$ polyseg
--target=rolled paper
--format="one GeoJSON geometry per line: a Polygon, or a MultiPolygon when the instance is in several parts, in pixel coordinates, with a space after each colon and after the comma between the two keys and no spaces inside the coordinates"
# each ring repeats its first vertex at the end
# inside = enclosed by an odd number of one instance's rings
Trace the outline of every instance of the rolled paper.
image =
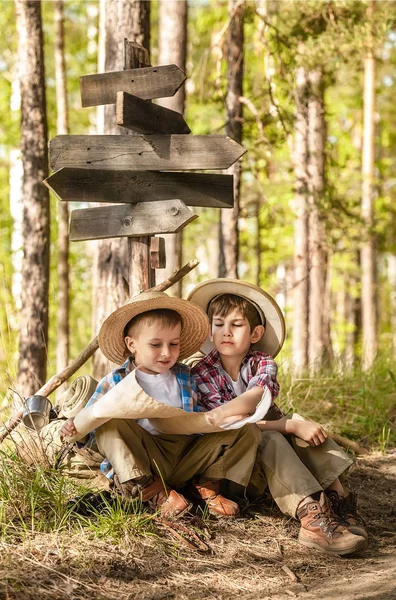
{"type": "Polygon", "coordinates": [[[96,389],[98,382],[89,375],[83,375],[74,380],[67,391],[62,395],[59,402],[61,409],[58,417],[63,417],[70,418],[74,417],[84,408],[96,389]]]}

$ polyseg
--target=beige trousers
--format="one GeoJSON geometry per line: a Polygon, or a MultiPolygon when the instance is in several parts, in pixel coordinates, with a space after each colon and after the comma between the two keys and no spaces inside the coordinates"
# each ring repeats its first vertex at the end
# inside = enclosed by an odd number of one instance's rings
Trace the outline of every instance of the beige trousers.
{"type": "MultiPolygon", "coordinates": [[[[269,490],[280,510],[285,514],[295,517],[298,504],[308,496],[325,489],[350,467],[353,462],[339,446],[329,438],[319,446],[311,447],[295,436],[286,436],[276,431],[266,431],[261,433],[261,441],[251,482],[262,494],[268,482],[269,490]]],[[[298,414],[288,416],[288,418],[301,418],[298,414]]]]}
{"type": "Polygon", "coordinates": [[[175,487],[181,486],[194,476],[201,475],[210,479],[227,479],[245,487],[249,482],[260,441],[260,433],[256,425],[247,425],[240,429],[225,432],[199,435],[174,435],[168,434],[152,435],[131,419],[113,419],[96,430],[95,434],[99,451],[109,459],[121,483],[145,475],[160,474],[166,483],[175,487]]]}

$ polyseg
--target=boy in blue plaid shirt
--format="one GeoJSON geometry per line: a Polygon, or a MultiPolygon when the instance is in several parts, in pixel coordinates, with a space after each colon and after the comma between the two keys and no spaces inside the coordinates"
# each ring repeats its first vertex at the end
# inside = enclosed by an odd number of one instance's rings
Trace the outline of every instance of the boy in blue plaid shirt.
{"type": "MultiPolygon", "coordinates": [[[[179,517],[191,508],[191,503],[173,488],[185,485],[193,476],[198,478],[194,483],[194,493],[205,502],[210,512],[216,516],[235,517],[239,512],[238,505],[219,493],[220,480],[226,478],[246,487],[251,474],[259,441],[258,429],[251,425],[235,431],[202,435],[174,435],[159,433],[148,419],[120,419],[114,418],[97,429],[94,434],[97,445],[104,458],[101,468],[124,496],[140,495],[143,502],[147,501],[167,517],[179,517]]],[[[188,356],[196,351],[208,334],[208,320],[204,312],[185,300],[170,297],[160,292],[143,292],[111,315],[102,326],[99,335],[99,346],[109,360],[120,363],[126,359],[122,366],[114,370],[100,382],[88,405],[96,402],[134,370],[139,387],[150,397],[162,403],[188,412],[197,411],[196,394],[188,367],[178,362],[179,358],[188,356]]],[[[74,436],[78,433],[72,418],[62,426],[61,435],[74,436]]]]}

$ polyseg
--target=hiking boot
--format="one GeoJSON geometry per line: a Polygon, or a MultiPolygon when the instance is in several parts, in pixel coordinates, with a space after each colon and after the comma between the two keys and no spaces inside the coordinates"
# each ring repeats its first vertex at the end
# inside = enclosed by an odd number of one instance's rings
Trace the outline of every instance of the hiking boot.
{"type": "Polygon", "coordinates": [[[208,480],[202,483],[194,483],[195,491],[198,495],[205,503],[208,508],[209,513],[217,517],[223,517],[232,518],[238,516],[240,511],[238,504],[225,497],[220,494],[220,480],[208,480]]]}
{"type": "Polygon", "coordinates": [[[159,511],[161,515],[166,518],[178,518],[182,516],[192,508],[192,503],[187,500],[184,496],[174,490],[167,487],[159,477],[149,477],[144,483],[134,480],[130,480],[121,484],[115,477],[115,484],[118,489],[121,489],[124,497],[135,498],[139,498],[143,503],[146,502],[154,509],[159,511]]]}
{"type": "Polygon", "coordinates": [[[368,534],[365,528],[365,523],[358,511],[357,506],[357,494],[351,491],[346,497],[342,497],[334,490],[330,490],[325,492],[331,506],[331,508],[334,513],[341,521],[344,526],[353,534],[364,537],[367,541],[368,537],[368,534]]]}
{"type": "Polygon", "coordinates": [[[319,500],[312,500],[301,507],[297,512],[297,516],[301,523],[301,527],[298,538],[299,543],[308,547],[316,549],[327,554],[338,555],[345,555],[364,550],[367,546],[367,542],[365,538],[349,532],[333,514],[328,500],[324,492],[321,492],[319,500]]]}

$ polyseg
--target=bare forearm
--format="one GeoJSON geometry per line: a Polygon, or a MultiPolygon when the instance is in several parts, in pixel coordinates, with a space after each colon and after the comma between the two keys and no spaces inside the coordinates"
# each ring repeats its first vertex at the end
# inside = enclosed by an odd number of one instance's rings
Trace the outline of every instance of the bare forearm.
{"type": "Polygon", "coordinates": [[[282,419],[276,420],[267,421],[267,420],[258,421],[256,424],[261,431],[277,431],[283,434],[289,433],[288,428],[288,420],[284,416],[282,419]]]}
{"type": "Polygon", "coordinates": [[[217,425],[222,425],[229,422],[229,419],[234,420],[238,417],[244,417],[254,413],[259,402],[262,396],[263,390],[261,387],[257,386],[242,394],[236,398],[212,410],[209,417],[211,423],[217,425]]]}

